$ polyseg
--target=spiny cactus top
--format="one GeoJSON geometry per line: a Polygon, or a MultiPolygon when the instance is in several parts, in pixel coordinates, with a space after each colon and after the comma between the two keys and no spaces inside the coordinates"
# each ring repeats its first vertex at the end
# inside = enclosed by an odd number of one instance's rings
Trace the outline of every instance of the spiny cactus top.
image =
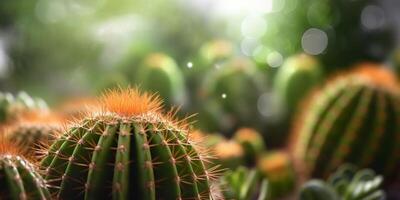
{"type": "Polygon", "coordinates": [[[0,93],[0,122],[4,122],[8,120],[16,118],[19,115],[24,112],[28,110],[39,109],[47,109],[47,104],[42,99],[34,98],[30,97],[27,93],[23,92],[19,92],[17,96],[13,96],[12,94],[8,93],[0,93]]]}
{"type": "Polygon", "coordinates": [[[151,92],[158,93],[162,97],[167,106],[177,105],[181,105],[185,103],[186,99],[186,93],[183,74],[179,68],[174,60],[170,57],[164,54],[160,53],[153,53],[146,57],[143,64],[139,68],[137,73],[135,76],[135,82],[144,90],[151,92]]]}
{"type": "Polygon", "coordinates": [[[294,153],[304,165],[305,170],[313,177],[325,177],[342,163],[349,162],[361,167],[370,167],[379,172],[387,175],[392,174],[396,171],[395,167],[400,157],[400,103],[399,86],[396,79],[389,71],[370,64],[365,64],[350,72],[339,76],[330,81],[317,93],[311,99],[308,106],[302,109],[304,113],[299,119],[295,128],[294,139],[295,144],[294,153]]]}
{"type": "Polygon", "coordinates": [[[162,113],[162,103],[157,96],[141,93],[136,89],[131,89],[111,91],[104,94],[100,101],[102,110],[92,113],[66,130],[64,134],[51,146],[49,151],[40,164],[46,171],[46,178],[53,187],[51,191],[60,199],[99,199],[103,198],[122,199],[212,199],[210,189],[211,185],[210,181],[215,175],[215,168],[206,169],[207,155],[203,154],[204,150],[188,136],[187,126],[184,121],[173,120],[173,111],[166,115],[162,113]]]}
{"type": "Polygon", "coordinates": [[[31,163],[22,157],[18,149],[17,149],[3,137],[0,137],[0,199],[21,200],[35,199],[46,200],[50,200],[50,194],[46,187],[45,181],[39,174],[31,163]]]}

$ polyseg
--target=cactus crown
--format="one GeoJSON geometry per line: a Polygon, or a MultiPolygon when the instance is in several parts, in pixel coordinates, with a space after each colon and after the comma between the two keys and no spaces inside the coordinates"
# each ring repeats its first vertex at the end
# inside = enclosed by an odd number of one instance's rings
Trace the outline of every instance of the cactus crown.
{"type": "Polygon", "coordinates": [[[189,131],[187,120],[175,120],[176,110],[171,111],[166,114],[162,114],[162,104],[158,96],[140,92],[136,87],[125,90],[120,89],[106,92],[100,100],[101,109],[96,112],[88,113],[86,118],[73,124],[70,128],[64,131],[63,135],[51,146],[49,151],[40,164],[46,171],[46,179],[50,181],[53,187],[52,191],[58,198],[65,199],[73,198],[84,199],[95,199],[109,197],[116,199],[207,199],[211,198],[211,181],[217,173],[216,168],[207,169],[205,163],[209,161],[207,155],[203,154],[203,149],[188,136],[189,131]]]}

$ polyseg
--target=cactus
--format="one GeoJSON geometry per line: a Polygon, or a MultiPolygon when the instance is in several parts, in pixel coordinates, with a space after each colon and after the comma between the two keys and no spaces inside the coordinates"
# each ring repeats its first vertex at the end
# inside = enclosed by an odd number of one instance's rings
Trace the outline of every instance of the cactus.
{"type": "Polygon", "coordinates": [[[374,174],[376,173],[369,169],[365,169],[357,171],[355,167],[351,165],[344,164],[333,174],[329,178],[327,182],[320,180],[312,180],[308,182],[301,188],[300,193],[300,200],[356,200],[363,199],[376,200],[380,200],[385,199],[385,192],[380,189],[383,180],[382,176],[374,174]]]}
{"type": "Polygon", "coordinates": [[[250,170],[244,167],[240,167],[233,171],[229,171],[225,173],[221,179],[221,190],[225,199],[228,200],[236,199],[234,200],[249,200],[253,199],[262,200],[267,200],[271,199],[268,188],[268,180],[264,178],[255,170],[250,170]]]}
{"type": "Polygon", "coordinates": [[[307,96],[311,89],[321,83],[323,79],[323,70],[321,66],[318,61],[314,57],[304,54],[301,54],[288,58],[285,62],[279,69],[276,76],[274,81],[274,85],[275,89],[283,102],[286,105],[288,113],[293,113],[296,109],[299,103],[303,98],[307,96]]]}
{"type": "Polygon", "coordinates": [[[235,132],[233,139],[237,142],[243,147],[244,151],[244,156],[248,165],[254,165],[256,162],[258,158],[266,149],[266,147],[263,138],[260,134],[260,133],[253,129],[249,128],[241,128],[235,132]]]}
{"type": "Polygon", "coordinates": [[[256,67],[251,61],[241,58],[235,58],[225,63],[220,70],[210,72],[210,74],[204,82],[201,93],[201,97],[205,103],[206,106],[208,102],[216,102],[219,107],[215,108],[222,112],[223,116],[218,119],[221,122],[220,127],[227,127],[223,131],[227,133],[232,132],[236,127],[244,125],[247,126],[256,126],[261,124],[264,119],[258,109],[258,99],[265,90],[266,83],[256,67]]]}
{"type": "Polygon", "coordinates": [[[16,96],[11,95],[13,94],[7,93],[0,93],[0,122],[4,122],[9,121],[15,119],[26,111],[38,109],[47,109],[47,105],[44,100],[37,98],[33,98],[29,96],[26,92],[21,92],[16,96]]]}
{"type": "Polygon", "coordinates": [[[269,185],[269,193],[271,198],[276,198],[284,196],[293,191],[295,186],[296,179],[292,163],[287,153],[280,151],[273,151],[265,154],[260,157],[257,164],[258,169],[261,173],[264,176],[268,179],[269,185]]]}
{"type": "Polygon", "coordinates": [[[45,181],[39,174],[33,165],[20,154],[19,150],[14,147],[11,143],[4,138],[0,136],[0,195],[1,199],[19,200],[32,199],[48,200],[52,198],[51,197],[49,192],[46,187],[45,181]]]}
{"type": "Polygon", "coordinates": [[[183,75],[179,68],[175,62],[172,58],[164,54],[160,53],[153,53],[146,57],[143,64],[139,68],[135,77],[135,82],[144,90],[151,92],[156,92],[163,98],[165,102],[168,106],[177,105],[184,105],[186,102],[186,93],[183,75]]]}
{"type": "Polygon", "coordinates": [[[400,154],[400,127],[399,86],[393,74],[383,68],[369,64],[364,64],[345,74],[337,77],[330,81],[317,93],[311,99],[301,115],[294,133],[294,154],[299,165],[307,176],[318,177],[325,177],[343,163],[352,163],[359,167],[369,167],[382,174],[389,175],[395,173],[400,154]]]}
{"type": "Polygon", "coordinates": [[[208,155],[203,154],[205,150],[189,137],[188,125],[185,120],[178,121],[174,119],[174,112],[163,114],[161,101],[157,96],[139,92],[138,89],[129,88],[125,90],[120,89],[105,93],[100,101],[101,110],[90,114],[85,118],[75,123],[63,133],[61,137],[53,143],[41,164],[46,173],[46,178],[53,187],[51,191],[55,193],[56,197],[62,199],[100,199],[104,198],[127,199],[212,199],[211,182],[216,175],[215,168],[206,168],[205,164],[208,160],[208,155]]]}
{"type": "Polygon", "coordinates": [[[223,140],[218,143],[212,148],[213,152],[211,153],[215,154],[215,159],[212,160],[214,165],[219,165],[224,169],[234,169],[238,167],[239,166],[244,164],[244,151],[241,145],[236,142],[232,140],[223,140]]]}

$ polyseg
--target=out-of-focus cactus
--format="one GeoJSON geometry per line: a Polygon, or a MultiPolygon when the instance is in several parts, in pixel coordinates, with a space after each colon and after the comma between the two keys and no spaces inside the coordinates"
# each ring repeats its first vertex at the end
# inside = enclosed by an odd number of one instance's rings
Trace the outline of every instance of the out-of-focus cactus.
{"type": "Polygon", "coordinates": [[[215,157],[213,160],[213,165],[219,165],[224,169],[235,169],[241,165],[245,164],[244,155],[244,151],[241,145],[235,141],[231,140],[224,140],[217,143],[212,149],[214,155],[215,153],[215,157]]]}
{"type": "Polygon", "coordinates": [[[161,101],[157,96],[146,93],[141,93],[136,89],[121,89],[105,93],[100,100],[101,110],[93,112],[64,131],[63,135],[49,147],[48,155],[41,161],[41,165],[46,172],[46,178],[53,189],[57,198],[66,199],[97,199],[101,198],[130,199],[212,199],[212,193],[210,188],[212,179],[216,176],[214,168],[207,168],[205,163],[208,159],[208,155],[204,154],[205,150],[189,137],[188,125],[186,121],[175,120],[174,112],[163,114],[161,101]]]}
{"type": "Polygon", "coordinates": [[[380,189],[383,181],[383,177],[375,174],[375,172],[369,169],[365,169],[357,171],[355,167],[351,165],[343,165],[333,174],[329,178],[327,182],[320,180],[312,180],[303,185],[300,191],[300,200],[356,200],[363,199],[376,200],[380,200],[385,199],[385,192],[380,189]]]}
{"type": "Polygon", "coordinates": [[[257,166],[262,175],[268,179],[268,185],[270,197],[274,199],[290,194],[294,190],[296,179],[294,169],[291,161],[287,153],[279,151],[275,152],[271,152],[267,153],[260,157],[258,161],[257,166]]]}
{"type": "Polygon", "coordinates": [[[260,134],[260,133],[255,130],[251,128],[239,128],[234,135],[233,140],[237,141],[243,148],[244,150],[244,157],[248,165],[254,165],[259,157],[266,149],[266,147],[263,138],[260,134]]]}
{"type": "Polygon", "coordinates": [[[380,173],[387,175],[394,174],[400,157],[400,148],[399,144],[400,138],[400,93],[398,82],[391,72],[378,65],[364,64],[351,71],[340,75],[332,80],[309,100],[309,105],[303,109],[304,115],[300,115],[296,124],[293,137],[294,146],[293,150],[295,156],[304,170],[304,173],[313,177],[325,177],[343,163],[352,163],[360,167],[369,167],[380,173]]]}
{"type": "Polygon", "coordinates": [[[225,199],[230,200],[249,200],[253,199],[262,200],[267,200],[271,199],[269,195],[268,180],[262,177],[257,170],[250,170],[244,167],[240,167],[233,171],[227,171],[221,179],[221,190],[225,199]]]}
{"type": "Polygon", "coordinates": [[[220,127],[227,129],[223,131],[228,133],[240,126],[259,126],[264,119],[258,109],[258,101],[261,94],[265,91],[266,85],[264,77],[259,72],[255,65],[249,60],[242,58],[234,58],[223,64],[220,69],[216,71],[212,71],[206,79],[200,92],[200,97],[205,102],[210,101],[215,102],[222,114],[222,118],[219,118],[219,122],[225,124],[220,124],[220,127]]]}
{"type": "Polygon", "coordinates": [[[160,53],[154,53],[147,56],[135,75],[135,83],[140,86],[143,90],[151,92],[155,92],[159,94],[163,99],[168,106],[176,105],[183,106],[186,102],[186,92],[184,80],[183,76],[181,71],[174,60],[170,57],[164,54],[160,53]]]}
{"type": "Polygon", "coordinates": [[[274,85],[275,89],[283,102],[289,113],[293,113],[303,98],[305,98],[312,88],[319,85],[323,80],[323,70],[321,66],[318,61],[314,57],[304,54],[301,54],[288,58],[285,62],[279,69],[274,81],[274,85]]]}
{"type": "Polygon", "coordinates": [[[18,200],[29,199],[33,199],[48,200],[52,198],[49,192],[46,187],[46,183],[32,164],[22,156],[18,149],[12,144],[4,138],[0,136],[0,195],[1,199],[18,200]]]}
{"type": "Polygon", "coordinates": [[[25,112],[32,110],[41,109],[47,109],[47,105],[44,100],[43,100],[39,98],[33,98],[29,96],[26,92],[21,92],[16,96],[11,95],[13,94],[7,93],[0,93],[0,122],[4,122],[15,119],[19,116],[25,112]]]}

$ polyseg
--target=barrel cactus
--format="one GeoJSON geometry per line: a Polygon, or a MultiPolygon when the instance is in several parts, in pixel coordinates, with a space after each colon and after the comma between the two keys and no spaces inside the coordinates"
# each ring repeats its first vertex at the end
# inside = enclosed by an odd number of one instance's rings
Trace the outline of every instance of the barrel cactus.
{"type": "Polygon", "coordinates": [[[212,199],[211,181],[216,175],[215,168],[207,168],[208,155],[203,154],[205,150],[189,137],[188,125],[184,120],[174,120],[174,112],[163,114],[161,101],[157,96],[139,92],[138,89],[131,88],[124,90],[120,89],[105,93],[100,100],[101,109],[88,115],[83,119],[73,124],[50,146],[47,155],[41,160],[41,165],[46,173],[45,179],[48,180],[57,198],[64,199],[100,199],[104,198],[127,199],[212,199]]]}
{"type": "Polygon", "coordinates": [[[294,134],[294,154],[298,161],[300,167],[308,175],[314,177],[325,177],[341,164],[349,162],[361,167],[369,167],[382,174],[389,175],[394,173],[400,156],[400,112],[399,84],[391,72],[374,64],[364,64],[351,71],[338,76],[329,81],[319,92],[312,96],[308,106],[303,108],[304,112],[296,123],[294,134]]]}
{"type": "Polygon", "coordinates": [[[30,199],[34,199],[47,200],[52,198],[49,192],[46,187],[46,183],[32,164],[22,156],[20,154],[19,150],[15,148],[12,144],[5,139],[6,138],[1,137],[0,140],[0,195],[1,199],[20,200],[30,199]]]}
{"type": "Polygon", "coordinates": [[[151,92],[156,92],[163,98],[165,102],[168,106],[177,105],[182,105],[186,103],[186,93],[184,80],[183,75],[179,68],[175,62],[172,58],[164,54],[160,53],[154,53],[147,56],[142,64],[139,68],[135,77],[135,82],[144,90],[151,92]]]}
{"type": "Polygon", "coordinates": [[[236,131],[234,135],[233,140],[237,142],[243,147],[245,154],[244,156],[247,164],[250,165],[254,165],[256,162],[258,158],[266,149],[266,147],[263,138],[260,133],[255,130],[255,129],[243,127],[236,131]]]}
{"type": "Polygon", "coordinates": [[[301,54],[288,58],[285,62],[279,69],[274,81],[274,87],[281,99],[287,107],[289,113],[293,113],[297,107],[299,103],[310,91],[314,87],[321,83],[323,79],[323,70],[317,59],[313,57],[306,54],[301,54]]]}
{"type": "Polygon", "coordinates": [[[312,180],[303,185],[300,191],[300,200],[356,200],[363,199],[376,200],[380,200],[385,199],[385,192],[380,188],[383,181],[383,177],[375,174],[375,172],[369,169],[364,169],[357,171],[356,167],[349,165],[345,164],[338,169],[335,173],[331,175],[327,182],[320,180],[312,180]]]}
{"type": "Polygon", "coordinates": [[[9,93],[0,93],[0,122],[4,122],[15,119],[16,118],[20,115],[27,111],[31,110],[40,109],[47,109],[47,105],[44,100],[43,100],[39,98],[33,98],[30,96],[25,92],[20,92],[15,96],[9,93]]]}
{"type": "Polygon", "coordinates": [[[277,198],[282,197],[287,195],[293,191],[296,183],[296,179],[292,162],[288,154],[282,151],[273,151],[263,154],[259,159],[257,165],[258,170],[260,171],[262,175],[268,179],[269,184],[268,189],[269,187],[269,194],[271,198],[277,198]]]}

